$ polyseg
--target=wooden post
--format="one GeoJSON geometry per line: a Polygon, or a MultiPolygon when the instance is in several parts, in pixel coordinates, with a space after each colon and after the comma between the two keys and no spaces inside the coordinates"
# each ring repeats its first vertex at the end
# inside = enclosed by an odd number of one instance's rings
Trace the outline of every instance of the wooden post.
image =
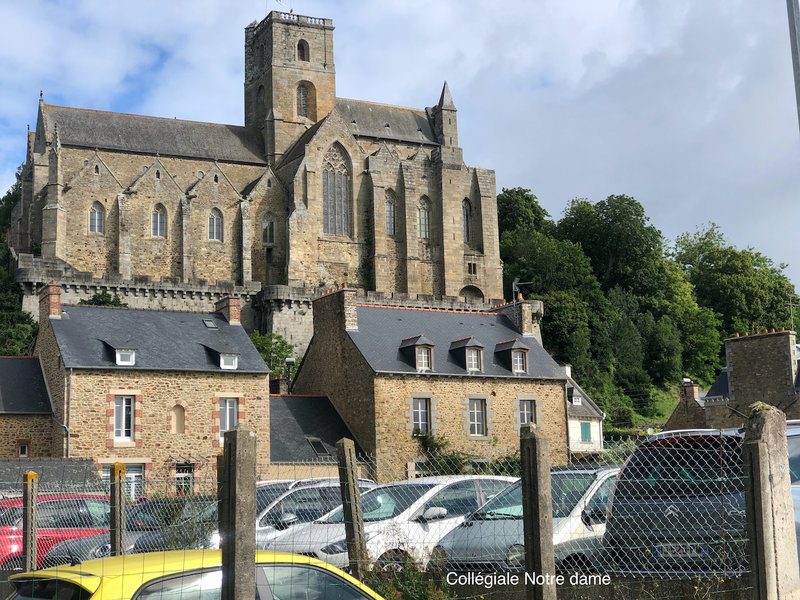
{"type": "Polygon", "coordinates": [[[126,512],[125,465],[118,462],[111,465],[110,480],[110,522],[109,526],[110,536],[110,552],[111,556],[119,556],[125,553],[126,543],[126,512]]]}
{"type": "Polygon", "coordinates": [[[540,585],[526,579],[526,599],[531,600],[556,600],[555,565],[553,542],[553,531],[549,444],[542,431],[531,424],[522,425],[520,442],[521,460],[521,481],[523,505],[523,523],[526,573],[533,577],[550,577],[540,585]]]}
{"type": "Polygon", "coordinates": [[[751,404],[751,413],[746,428],[743,450],[745,481],[745,497],[751,574],[752,596],[753,600],[800,600],[800,581],[788,457],[785,414],[776,408],[762,403],[751,404]]]}
{"type": "Polygon", "coordinates": [[[368,558],[364,528],[362,508],[360,498],[360,490],[358,484],[357,465],[354,441],[343,437],[336,444],[340,483],[343,506],[347,546],[351,572],[353,576],[362,581],[369,567],[367,563],[368,558]]]}
{"type": "Polygon", "coordinates": [[[222,589],[221,600],[252,600],[256,594],[255,575],[256,483],[256,436],[254,431],[241,426],[225,432],[223,458],[217,465],[223,468],[218,470],[220,548],[222,552],[222,589]]]}
{"type": "Polygon", "coordinates": [[[38,482],[39,478],[38,474],[32,471],[24,472],[23,479],[23,521],[22,526],[23,532],[22,539],[23,569],[26,571],[34,571],[37,567],[37,548],[36,544],[37,534],[36,516],[38,489],[38,482]]]}

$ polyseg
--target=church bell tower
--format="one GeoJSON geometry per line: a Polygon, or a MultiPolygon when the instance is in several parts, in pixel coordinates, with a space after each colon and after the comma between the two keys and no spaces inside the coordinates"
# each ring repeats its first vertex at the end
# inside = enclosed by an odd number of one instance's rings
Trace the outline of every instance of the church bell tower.
{"type": "Polygon", "coordinates": [[[330,112],[336,100],[332,20],[298,15],[273,10],[263,21],[249,25],[245,30],[245,126],[258,129],[263,133],[265,153],[270,164],[276,164],[289,147],[310,127],[330,112]]]}

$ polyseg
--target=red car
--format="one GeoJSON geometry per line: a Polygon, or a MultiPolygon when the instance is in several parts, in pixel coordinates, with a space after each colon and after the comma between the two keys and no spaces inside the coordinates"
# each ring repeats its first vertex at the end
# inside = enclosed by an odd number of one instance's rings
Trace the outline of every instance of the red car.
{"type": "MultiPolygon", "coordinates": [[[[108,496],[91,494],[71,493],[39,494],[37,505],[37,562],[40,567],[43,559],[54,544],[69,539],[94,535],[107,531],[109,527],[110,505],[108,496]]],[[[23,501],[21,497],[0,499],[0,570],[17,570],[22,568],[22,529],[23,501]]]]}

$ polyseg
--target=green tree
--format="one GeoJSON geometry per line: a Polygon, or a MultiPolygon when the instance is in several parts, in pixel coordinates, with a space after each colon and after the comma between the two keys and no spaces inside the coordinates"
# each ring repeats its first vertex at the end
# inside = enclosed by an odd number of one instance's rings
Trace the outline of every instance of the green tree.
{"type": "Polygon", "coordinates": [[[546,231],[552,227],[548,212],[540,206],[535,195],[529,189],[521,188],[503,188],[501,193],[497,195],[497,205],[499,232],[501,236],[505,232],[520,228],[527,231],[546,231]]]}
{"type": "Polygon", "coordinates": [[[21,199],[21,180],[23,165],[21,165],[17,168],[15,181],[0,200],[0,239],[5,239],[5,233],[10,226],[11,220],[11,212],[16,205],[21,199]]]}
{"type": "Polygon", "coordinates": [[[280,374],[284,373],[285,368],[285,360],[292,356],[294,347],[280,335],[271,333],[263,334],[257,331],[250,334],[250,338],[256,348],[273,374],[280,374]]]}
{"type": "Polygon", "coordinates": [[[117,294],[112,295],[107,292],[98,292],[88,299],[81,299],[78,304],[85,305],[99,306],[122,307],[128,307],[127,303],[124,303],[117,294]]]}

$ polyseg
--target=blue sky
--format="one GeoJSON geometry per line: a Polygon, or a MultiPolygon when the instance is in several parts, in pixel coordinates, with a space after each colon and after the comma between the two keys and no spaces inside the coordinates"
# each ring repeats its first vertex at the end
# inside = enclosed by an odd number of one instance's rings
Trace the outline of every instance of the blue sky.
{"type": "Polygon", "coordinates": [[[580,197],[597,201],[617,192],[635,196],[668,240],[712,221],[719,223],[729,242],[739,247],[751,246],[780,263],[788,263],[790,279],[800,284],[800,237],[797,224],[800,189],[800,145],[785,0],[507,0],[501,4],[471,0],[403,1],[221,0],[108,2],[99,0],[0,0],[5,29],[0,46],[0,191],[8,188],[24,156],[26,124],[34,128],[39,89],[47,103],[241,125],[243,118],[243,29],[273,9],[333,19],[338,96],[416,107],[434,105],[446,78],[459,112],[459,138],[467,164],[496,169],[498,187],[529,187],[556,219],[570,199],[580,197]]]}

